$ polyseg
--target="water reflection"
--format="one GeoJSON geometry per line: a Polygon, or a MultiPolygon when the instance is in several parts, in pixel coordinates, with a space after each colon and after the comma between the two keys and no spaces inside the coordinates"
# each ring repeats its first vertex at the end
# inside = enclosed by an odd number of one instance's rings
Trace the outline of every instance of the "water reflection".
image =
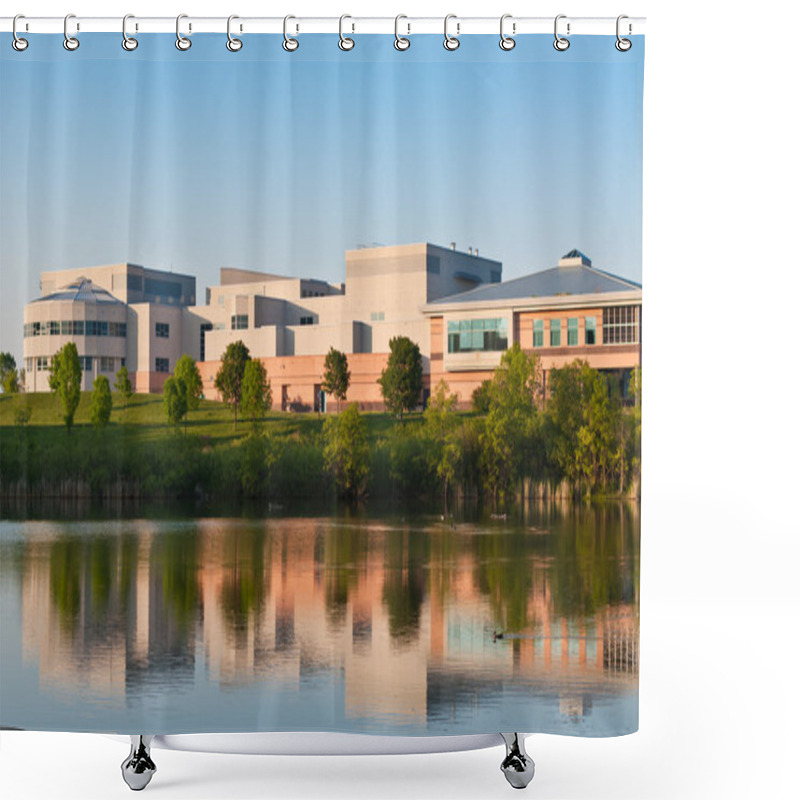
{"type": "Polygon", "coordinates": [[[627,732],[637,727],[638,627],[638,507],[626,503],[595,507],[564,505],[532,506],[517,522],[477,521],[450,526],[431,519],[304,519],[2,523],[2,725],[55,730],[134,730],[139,725],[157,732],[302,729],[343,730],[388,733],[463,733],[506,728],[601,735],[627,732]]]}

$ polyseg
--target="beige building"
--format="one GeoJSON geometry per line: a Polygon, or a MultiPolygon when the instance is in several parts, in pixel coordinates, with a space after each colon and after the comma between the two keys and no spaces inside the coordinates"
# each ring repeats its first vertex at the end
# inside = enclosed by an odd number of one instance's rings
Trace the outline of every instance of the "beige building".
{"type": "Polygon", "coordinates": [[[137,265],[121,263],[109,265],[41,273],[40,282],[43,295],[25,306],[23,351],[27,391],[49,391],[49,370],[54,355],[69,341],[76,343],[83,371],[82,389],[89,390],[98,375],[105,374],[113,385],[115,373],[125,364],[138,392],[159,391],[181,354],[192,345],[183,338],[183,317],[185,308],[196,303],[195,277],[144,268],[137,265]]]}
{"type": "Polygon", "coordinates": [[[548,372],[579,357],[618,381],[624,394],[631,371],[641,363],[641,285],[593,267],[590,258],[574,249],[553,267],[502,283],[502,263],[469,252],[422,243],[352,250],[345,253],[345,282],[337,283],[227,267],[220,269],[220,284],[206,289],[205,305],[196,305],[195,278],[126,264],[42,273],[42,297],[25,306],[25,355],[28,391],[47,391],[51,357],[66,341],[75,340],[85,368],[84,388],[89,390],[97,373],[113,374],[125,362],[137,392],[158,392],[184,352],[198,360],[206,398],[217,399],[214,378],[227,345],[240,339],[265,366],[272,384],[273,406],[285,410],[326,410],[321,387],[325,357],[331,346],[347,354],[352,379],[347,398],[367,409],[383,409],[378,379],[388,359],[390,338],[405,335],[419,345],[423,360],[425,394],[443,378],[466,407],[476,386],[491,377],[505,350],[513,344],[540,355],[546,389],[548,372]]]}

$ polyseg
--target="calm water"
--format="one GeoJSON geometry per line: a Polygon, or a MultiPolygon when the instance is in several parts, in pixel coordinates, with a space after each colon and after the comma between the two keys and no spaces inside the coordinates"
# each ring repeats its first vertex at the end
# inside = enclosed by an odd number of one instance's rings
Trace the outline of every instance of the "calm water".
{"type": "Polygon", "coordinates": [[[638,727],[638,609],[639,513],[636,504],[623,503],[598,506],[536,505],[516,519],[442,522],[438,517],[375,517],[0,522],[0,597],[2,604],[0,667],[0,725],[42,730],[163,733],[280,730],[318,730],[421,735],[517,730],[601,736],[631,732],[638,727]]]}

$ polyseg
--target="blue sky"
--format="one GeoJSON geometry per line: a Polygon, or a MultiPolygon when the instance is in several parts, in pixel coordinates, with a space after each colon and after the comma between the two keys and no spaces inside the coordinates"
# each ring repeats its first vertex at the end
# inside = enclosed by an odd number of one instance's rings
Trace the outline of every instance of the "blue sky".
{"type": "Polygon", "coordinates": [[[297,52],[285,54],[276,35],[250,35],[240,53],[229,53],[220,34],[195,35],[189,52],[177,52],[172,34],[142,35],[136,52],[123,51],[117,34],[85,34],[78,52],[65,52],[60,35],[31,35],[28,51],[16,53],[7,34],[0,36],[0,346],[21,356],[22,305],[37,295],[40,270],[126,261],[198,275],[199,298],[224,264],[343,281],[345,250],[365,243],[393,244],[420,241],[478,247],[482,255],[503,261],[504,280],[554,265],[558,256],[577,246],[598,266],[641,281],[642,105],[644,37],[635,37],[633,50],[619,54],[610,36],[575,36],[568,52],[556,53],[550,36],[524,36],[512,52],[500,51],[496,36],[464,36],[459,51],[445,51],[440,36],[416,36],[408,52],[396,52],[390,36],[357,35],[354,51],[340,52],[335,35],[305,35],[297,52]]]}

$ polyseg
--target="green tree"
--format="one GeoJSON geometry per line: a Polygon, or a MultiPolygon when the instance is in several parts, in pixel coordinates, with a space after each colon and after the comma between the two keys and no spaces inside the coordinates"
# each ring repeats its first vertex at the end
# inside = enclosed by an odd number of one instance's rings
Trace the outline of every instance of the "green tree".
{"type": "Polygon", "coordinates": [[[120,369],[116,374],[116,380],[113,388],[122,396],[124,403],[124,408],[127,409],[128,402],[133,394],[133,388],[126,365],[122,365],[120,369]]]}
{"type": "Polygon", "coordinates": [[[406,337],[398,336],[390,339],[390,354],[386,366],[378,380],[387,410],[402,419],[403,412],[411,410],[418,404],[422,390],[422,378],[423,374],[422,359],[419,346],[406,337]]]}
{"type": "Polygon", "coordinates": [[[337,412],[340,411],[341,401],[345,400],[351,379],[347,358],[345,354],[331,347],[325,358],[322,388],[325,392],[334,396],[337,401],[337,412]]]}
{"type": "Polygon", "coordinates": [[[272,396],[271,385],[265,368],[260,360],[252,359],[246,362],[242,383],[241,406],[243,413],[250,417],[255,427],[264,415],[272,406],[272,396]]]}
{"type": "Polygon", "coordinates": [[[80,361],[75,343],[68,341],[53,357],[52,364],[50,370],[49,385],[56,395],[60,405],[62,416],[69,433],[74,421],[74,416],[80,400],[82,373],[80,361]]]}
{"type": "Polygon", "coordinates": [[[223,355],[221,365],[214,379],[214,386],[221,394],[224,402],[232,406],[234,413],[234,430],[236,430],[238,409],[242,399],[242,385],[246,365],[250,358],[249,350],[241,340],[229,344],[223,355]]]}
{"type": "Polygon", "coordinates": [[[13,394],[17,392],[19,384],[19,377],[14,356],[9,352],[0,352],[0,386],[5,394],[13,394]]]}
{"type": "Polygon", "coordinates": [[[171,376],[165,382],[163,392],[163,400],[166,414],[169,424],[177,426],[185,416],[188,410],[187,405],[187,396],[185,387],[180,379],[171,376]]]}
{"type": "Polygon", "coordinates": [[[492,383],[491,378],[483,381],[472,393],[472,408],[477,412],[485,414],[489,411],[491,403],[491,397],[492,383]]]}
{"type": "Polygon", "coordinates": [[[540,380],[540,363],[537,354],[528,355],[516,343],[503,354],[500,364],[495,371],[489,391],[489,410],[481,437],[483,466],[488,486],[492,493],[494,502],[503,498],[526,473],[533,471],[534,461],[536,418],[535,400],[540,380]]]}
{"type": "Polygon", "coordinates": [[[110,385],[107,377],[103,375],[99,375],[93,382],[93,390],[91,395],[90,414],[91,423],[97,428],[104,427],[109,423],[112,409],[112,397],[110,389],[110,385]]]}
{"type": "Polygon", "coordinates": [[[186,391],[187,411],[193,411],[197,409],[203,392],[202,379],[195,360],[189,354],[183,354],[177,361],[174,372],[174,377],[183,382],[186,391]]]}
{"type": "Polygon", "coordinates": [[[459,421],[455,411],[458,400],[458,394],[449,394],[448,387],[444,380],[440,380],[424,412],[426,434],[430,442],[429,460],[442,484],[443,510],[447,514],[447,497],[448,487],[455,479],[461,455],[458,434],[459,421]]]}
{"type": "Polygon", "coordinates": [[[360,413],[358,404],[352,403],[340,415],[327,417],[323,426],[324,452],[325,467],[333,477],[339,494],[345,497],[354,498],[362,494],[368,473],[369,455],[367,440],[366,422],[360,413]]]}

